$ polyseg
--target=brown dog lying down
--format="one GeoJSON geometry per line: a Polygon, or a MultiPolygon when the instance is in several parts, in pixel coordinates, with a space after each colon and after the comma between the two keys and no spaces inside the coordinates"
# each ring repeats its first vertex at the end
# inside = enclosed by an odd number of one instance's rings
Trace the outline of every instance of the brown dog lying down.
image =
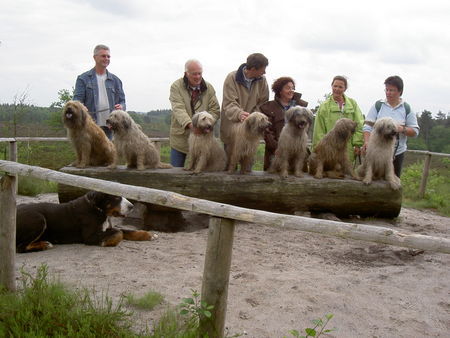
{"type": "Polygon", "coordinates": [[[42,251],[52,247],[52,243],[61,244],[83,243],[88,245],[115,246],[123,239],[139,241],[150,240],[157,238],[157,236],[148,231],[134,230],[123,230],[112,227],[108,217],[124,217],[134,206],[125,198],[94,191],[90,191],[85,195],[67,203],[58,204],[52,203],[39,203],[19,205],[17,209],[16,244],[16,252],[42,251]]]}

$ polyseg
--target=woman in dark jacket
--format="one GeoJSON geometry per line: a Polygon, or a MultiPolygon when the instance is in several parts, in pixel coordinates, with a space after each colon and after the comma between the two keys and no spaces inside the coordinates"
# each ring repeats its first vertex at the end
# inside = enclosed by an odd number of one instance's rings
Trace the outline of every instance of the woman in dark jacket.
{"type": "Polygon", "coordinates": [[[272,85],[272,90],[275,94],[274,100],[268,101],[260,106],[260,111],[268,116],[271,126],[265,131],[265,144],[264,167],[264,171],[269,168],[271,159],[273,156],[277,147],[279,136],[285,123],[285,113],[290,107],[298,105],[306,107],[309,103],[301,99],[301,94],[296,92],[295,91],[295,83],[293,79],[289,77],[281,77],[276,79],[272,85]]]}

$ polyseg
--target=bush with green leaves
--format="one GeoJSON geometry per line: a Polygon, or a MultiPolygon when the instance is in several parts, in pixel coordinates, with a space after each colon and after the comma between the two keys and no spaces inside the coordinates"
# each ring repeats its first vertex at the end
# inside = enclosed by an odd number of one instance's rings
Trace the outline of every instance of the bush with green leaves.
{"type": "Polygon", "coordinates": [[[333,317],[333,314],[325,314],[324,319],[320,318],[315,319],[311,321],[314,326],[312,328],[308,328],[304,329],[306,335],[301,335],[300,331],[293,329],[295,330],[290,330],[289,333],[294,337],[304,338],[311,337],[318,337],[322,335],[322,334],[329,333],[336,330],[335,328],[330,329],[326,329],[326,327],[329,322],[333,317]]]}

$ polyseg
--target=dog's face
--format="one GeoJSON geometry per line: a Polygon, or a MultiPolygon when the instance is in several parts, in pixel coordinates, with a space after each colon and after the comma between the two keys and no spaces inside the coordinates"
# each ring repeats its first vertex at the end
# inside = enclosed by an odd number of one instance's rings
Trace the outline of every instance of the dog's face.
{"type": "Polygon", "coordinates": [[[122,110],[114,110],[106,121],[107,126],[115,132],[120,133],[121,131],[125,131],[130,128],[132,124],[132,120],[129,114],[126,112],[122,110]]]}
{"type": "Polygon", "coordinates": [[[207,134],[213,131],[213,127],[215,123],[215,121],[212,115],[207,112],[197,112],[192,118],[192,124],[195,129],[199,130],[202,134],[207,134]]]}
{"type": "Polygon", "coordinates": [[[125,217],[133,208],[133,204],[123,197],[117,196],[95,191],[89,191],[86,196],[89,201],[96,209],[100,210],[107,216],[121,217],[125,217]]]}
{"type": "Polygon", "coordinates": [[[346,118],[340,118],[336,123],[333,129],[334,130],[335,130],[340,139],[344,140],[348,140],[355,132],[356,131],[357,123],[354,121],[350,119],[346,118]]]}
{"type": "Polygon", "coordinates": [[[288,123],[296,128],[304,130],[305,128],[307,131],[312,122],[313,117],[312,112],[308,109],[303,107],[297,106],[293,107],[292,107],[286,111],[285,120],[286,118],[286,123],[288,123]]]}
{"type": "Polygon", "coordinates": [[[254,135],[263,134],[266,128],[268,128],[271,124],[268,119],[268,118],[265,114],[258,112],[252,112],[244,121],[244,122],[248,131],[254,135]]]}
{"type": "Polygon", "coordinates": [[[87,119],[91,118],[86,107],[81,102],[77,101],[68,101],[65,105],[63,109],[63,122],[66,128],[82,128],[85,124],[87,119]]]}
{"type": "Polygon", "coordinates": [[[378,135],[387,139],[392,139],[397,136],[397,127],[393,119],[389,117],[383,117],[385,118],[378,119],[374,125],[374,132],[378,134],[378,135]]]}

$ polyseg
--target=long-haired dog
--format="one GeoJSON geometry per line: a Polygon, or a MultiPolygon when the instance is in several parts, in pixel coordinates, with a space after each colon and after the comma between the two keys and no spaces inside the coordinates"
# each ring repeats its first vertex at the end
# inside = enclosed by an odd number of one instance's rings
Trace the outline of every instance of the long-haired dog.
{"type": "Polygon", "coordinates": [[[347,144],[354,133],[356,129],[357,123],[350,119],[346,118],[341,118],[336,123],[332,130],[329,131],[316,146],[309,159],[309,173],[316,178],[320,179],[324,177],[335,178],[344,178],[346,174],[351,176],[356,179],[356,177],[352,169],[347,150],[347,144]]]}
{"type": "Polygon", "coordinates": [[[68,101],[63,108],[63,122],[68,133],[68,137],[76,151],[77,159],[72,165],[81,168],[88,166],[108,166],[115,162],[116,158],[116,151],[114,145],[107,137],[101,128],[95,122],[90,115],[86,107],[80,101],[68,101]]]}
{"type": "Polygon", "coordinates": [[[212,115],[207,112],[197,112],[192,118],[192,129],[188,139],[190,161],[187,170],[193,170],[194,173],[224,171],[226,167],[226,155],[223,148],[213,134],[213,129],[215,122],[215,120],[212,115]]]}
{"type": "Polygon", "coordinates": [[[276,152],[269,169],[270,173],[279,172],[282,178],[287,178],[289,172],[293,172],[296,177],[304,177],[302,172],[307,154],[308,130],[312,123],[313,115],[309,109],[299,106],[295,106],[287,110],[285,116],[286,123],[281,131],[276,152]]]}
{"type": "Polygon", "coordinates": [[[362,165],[358,167],[357,172],[358,175],[362,180],[364,184],[371,184],[372,180],[385,179],[393,190],[398,190],[400,187],[400,179],[395,175],[393,163],[394,152],[394,148],[397,138],[397,127],[393,119],[389,117],[385,117],[377,120],[374,125],[368,142],[366,154],[362,165]]]}
{"type": "MultiPolygon", "coordinates": [[[[171,164],[163,163],[161,162],[159,153],[154,145],[141,129],[141,127],[137,124],[134,121],[128,113],[122,110],[115,110],[110,115],[106,122],[109,127],[114,131],[113,141],[118,153],[118,155],[126,159],[127,167],[130,168],[137,168],[137,170],[143,170],[147,168],[151,169],[158,168],[172,168],[171,164]]],[[[110,168],[115,168],[118,162],[115,162],[110,168]]]]}
{"type": "Polygon", "coordinates": [[[243,174],[251,172],[251,167],[252,167],[259,142],[264,136],[264,130],[271,125],[267,116],[259,112],[253,112],[242,122],[233,124],[231,131],[231,142],[227,145],[228,165],[228,173],[234,173],[239,162],[240,165],[240,173],[243,174]]]}

